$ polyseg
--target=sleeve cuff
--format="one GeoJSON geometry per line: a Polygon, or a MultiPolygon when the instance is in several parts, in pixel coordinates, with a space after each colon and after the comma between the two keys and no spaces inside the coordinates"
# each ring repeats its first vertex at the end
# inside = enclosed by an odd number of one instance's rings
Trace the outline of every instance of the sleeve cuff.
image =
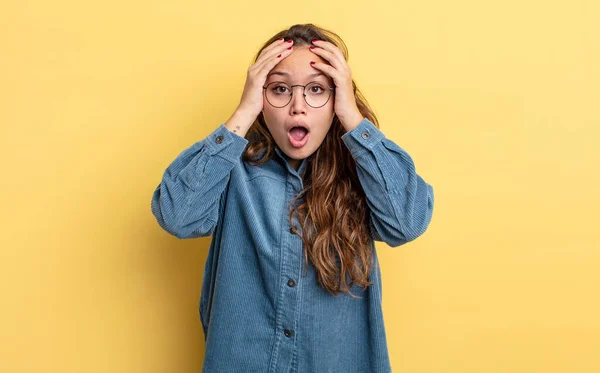
{"type": "Polygon", "coordinates": [[[221,123],[217,128],[206,137],[206,145],[210,150],[210,154],[214,155],[218,154],[220,156],[233,162],[235,162],[239,160],[249,141],[246,139],[228,130],[224,123],[221,123]]]}
{"type": "Polygon", "coordinates": [[[357,157],[364,152],[371,149],[386,136],[370,121],[365,117],[355,128],[345,133],[341,138],[353,157],[357,157]]]}

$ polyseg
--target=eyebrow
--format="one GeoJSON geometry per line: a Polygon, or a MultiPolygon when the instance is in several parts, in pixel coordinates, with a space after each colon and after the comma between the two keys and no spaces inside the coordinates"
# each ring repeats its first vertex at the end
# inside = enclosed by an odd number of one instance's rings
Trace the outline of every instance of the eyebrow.
{"type": "MultiPolygon", "coordinates": [[[[277,75],[288,76],[289,78],[290,74],[289,73],[280,71],[272,71],[266,76],[269,77],[272,75],[277,75]]],[[[324,75],[323,73],[319,72],[317,73],[315,73],[307,75],[308,78],[311,78],[324,75]]]]}

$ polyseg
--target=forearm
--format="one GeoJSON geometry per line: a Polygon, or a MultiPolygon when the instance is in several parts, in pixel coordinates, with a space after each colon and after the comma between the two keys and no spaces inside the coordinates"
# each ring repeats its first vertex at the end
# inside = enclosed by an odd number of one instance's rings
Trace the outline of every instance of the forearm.
{"type": "Polygon", "coordinates": [[[256,116],[248,114],[238,107],[229,119],[225,122],[225,126],[228,130],[241,137],[245,137],[246,133],[254,122],[256,118],[256,116]]]}

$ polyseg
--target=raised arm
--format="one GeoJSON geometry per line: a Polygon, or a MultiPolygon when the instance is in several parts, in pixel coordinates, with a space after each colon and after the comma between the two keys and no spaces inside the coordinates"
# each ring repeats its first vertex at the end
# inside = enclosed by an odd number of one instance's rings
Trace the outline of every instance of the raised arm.
{"type": "Polygon", "coordinates": [[[161,227],[171,234],[179,238],[190,238],[207,236],[212,234],[218,221],[220,202],[229,181],[231,171],[235,164],[239,163],[248,140],[230,131],[223,123],[205,138],[180,153],[164,172],[161,183],[157,186],[153,194],[151,204],[151,210],[161,227]]]}
{"type": "Polygon", "coordinates": [[[365,117],[357,127],[345,133],[341,138],[351,153],[356,163],[358,176],[367,198],[367,203],[370,209],[370,224],[372,238],[376,241],[382,241],[392,247],[396,247],[415,239],[425,232],[432,218],[434,199],[433,187],[424,181],[422,177],[417,174],[413,160],[407,152],[385,136],[372,122],[365,117]]]}

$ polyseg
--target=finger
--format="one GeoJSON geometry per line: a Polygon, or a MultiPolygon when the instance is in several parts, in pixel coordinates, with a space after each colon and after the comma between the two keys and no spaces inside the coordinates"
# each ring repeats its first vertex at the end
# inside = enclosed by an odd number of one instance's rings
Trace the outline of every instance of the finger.
{"type": "Polygon", "coordinates": [[[291,47],[287,47],[283,51],[275,50],[273,54],[260,65],[257,66],[258,74],[265,79],[270,70],[282,60],[293,52],[293,48],[287,49],[291,47]]]}
{"type": "Polygon", "coordinates": [[[341,78],[339,71],[333,67],[327,64],[319,62],[313,61],[311,61],[310,65],[315,68],[323,72],[332,78],[333,78],[334,82],[340,80],[341,78]]]}
{"type": "Polygon", "coordinates": [[[270,50],[263,50],[263,51],[255,63],[255,65],[262,65],[266,59],[270,59],[273,55],[277,55],[283,52],[283,51],[290,50],[289,48],[293,46],[293,39],[287,40],[289,41],[278,43],[272,44],[268,49],[270,50]]]}
{"type": "MultiPolygon", "coordinates": [[[[347,65],[347,62],[343,54],[339,48],[333,44],[329,42],[322,40],[313,40],[313,44],[317,47],[319,47],[331,53],[337,57],[342,63],[342,65],[347,65]]],[[[317,50],[317,48],[314,48],[313,51],[317,50]]]]}
{"type": "Polygon", "coordinates": [[[342,59],[341,62],[337,55],[329,51],[319,47],[312,47],[310,48],[309,48],[312,52],[320,56],[331,63],[336,69],[341,70],[346,70],[346,67],[345,60],[342,59]]]}
{"type": "Polygon", "coordinates": [[[261,71],[266,65],[270,65],[271,61],[280,61],[288,55],[293,51],[293,46],[289,46],[289,47],[285,45],[273,50],[268,54],[265,55],[259,60],[255,63],[252,69],[257,71],[261,71]]]}
{"type": "Polygon", "coordinates": [[[275,48],[280,45],[282,45],[285,43],[284,38],[279,38],[263,49],[259,55],[259,57],[269,53],[269,52],[275,48]]]}

